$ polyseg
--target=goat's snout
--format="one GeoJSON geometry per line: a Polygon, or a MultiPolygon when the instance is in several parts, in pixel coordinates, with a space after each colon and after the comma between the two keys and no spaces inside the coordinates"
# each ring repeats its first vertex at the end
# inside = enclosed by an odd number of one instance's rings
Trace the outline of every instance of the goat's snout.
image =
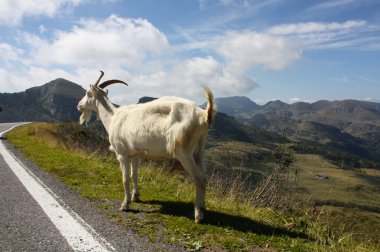
{"type": "Polygon", "coordinates": [[[82,112],[83,110],[83,106],[80,104],[78,104],[77,109],[78,111],[82,112]]]}

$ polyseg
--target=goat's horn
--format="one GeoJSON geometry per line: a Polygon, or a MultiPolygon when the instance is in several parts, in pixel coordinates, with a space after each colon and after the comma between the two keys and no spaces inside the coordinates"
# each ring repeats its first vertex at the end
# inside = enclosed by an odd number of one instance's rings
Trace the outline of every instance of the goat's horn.
{"type": "Polygon", "coordinates": [[[112,84],[119,83],[120,83],[124,84],[128,86],[128,84],[120,80],[109,80],[104,82],[99,85],[98,86],[98,87],[103,89],[108,86],[112,84]]]}
{"type": "Polygon", "coordinates": [[[98,86],[99,83],[104,74],[105,73],[101,70],[100,69],[101,74],[97,81],[96,82],[94,86],[98,86]]]}

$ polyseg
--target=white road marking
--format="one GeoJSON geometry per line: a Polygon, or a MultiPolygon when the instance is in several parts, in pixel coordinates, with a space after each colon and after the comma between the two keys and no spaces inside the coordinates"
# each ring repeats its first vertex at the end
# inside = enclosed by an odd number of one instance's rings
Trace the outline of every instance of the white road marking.
{"type": "MultiPolygon", "coordinates": [[[[21,161],[5,148],[4,144],[0,140],[0,153],[11,169],[50,219],[62,235],[67,241],[74,251],[115,251],[115,248],[99,235],[96,231],[71,209],[24,165],[23,165],[21,161]]],[[[0,133],[0,137],[13,128],[0,133]]]]}

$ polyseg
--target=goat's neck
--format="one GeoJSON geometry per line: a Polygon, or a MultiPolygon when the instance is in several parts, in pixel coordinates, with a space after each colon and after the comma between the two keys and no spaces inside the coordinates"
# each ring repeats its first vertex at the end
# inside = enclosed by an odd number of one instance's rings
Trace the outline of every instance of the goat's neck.
{"type": "Polygon", "coordinates": [[[101,97],[96,100],[96,102],[97,112],[99,117],[103,124],[107,132],[109,133],[109,127],[111,120],[111,118],[114,114],[116,108],[115,107],[109,100],[107,97],[101,97]]]}

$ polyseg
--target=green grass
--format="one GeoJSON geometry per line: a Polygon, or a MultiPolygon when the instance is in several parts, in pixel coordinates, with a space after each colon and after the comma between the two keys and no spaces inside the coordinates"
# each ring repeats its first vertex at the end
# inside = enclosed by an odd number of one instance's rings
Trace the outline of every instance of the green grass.
{"type": "Polygon", "coordinates": [[[380,230],[380,171],[371,169],[344,170],[316,155],[297,155],[297,160],[296,165],[301,169],[300,182],[301,189],[298,196],[300,201],[313,202],[317,212],[319,213],[319,219],[327,224],[332,228],[337,227],[346,231],[351,231],[354,239],[365,241],[371,240],[375,244],[380,247],[380,236],[377,231],[380,230]],[[326,176],[330,179],[325,180],[315,179],[316,174],[326,176]]]}
{"type": "Polygon", "coordinates": [[[378,175],[376,170],[362,169],[366,170],[368,174],[360,171],[362,170],[343,170],[318,156],[314,155],[297,155],[297,164],[301,169],[301,181],[300,186],[305,188],[305,193],[311,200],[326,201],[324,202],[335,201],[348,202],[359,207],[366,208],[380,209],[380,176],[378,175]],[[319,180],[314,177],[318,174],[324,176],[328,176],[329,179],[325,180],[319,180]]]}
{"type": "Polygon", "coordinates": [[[208,187],[205,220],[204,224],[195,224],[193,218],[193,204],[194,186],[188,177],[178,174],[169,173],[166,163],[142,162],[139,171],[139,179],[142,203],[132,203],[129,212],[118,212],[123,196],[123,190],[121,180],[121,174],[118,163],[112,155],[104,150],[104,143],[86,129],[76,124],[48,124],[42,123],[21,126],[8,133],[7,137],[27,158],[32,160],[39,166],[60,179],[71,188],[75,189],[83,196],[93,201],[98,207],[110,220],[133,230],[138,235],[147,237],[148,241],[180,244],[186,249],[195,251],[205,249],[235,251],[271,251],[275,250],[284,251],[376,251],[376,244],[365,242],[358,242],[352,238],[352,233],[341,230],[331,230],[328,225],[318,222],[318,217],[308,213],[296,214],[270,209],[256,208],[246,203],[245,199],[230,195],[223,195],[218,187],[208,187]],[[91,144],[90,139],[96,139],[97,145],[91,144]]]}

